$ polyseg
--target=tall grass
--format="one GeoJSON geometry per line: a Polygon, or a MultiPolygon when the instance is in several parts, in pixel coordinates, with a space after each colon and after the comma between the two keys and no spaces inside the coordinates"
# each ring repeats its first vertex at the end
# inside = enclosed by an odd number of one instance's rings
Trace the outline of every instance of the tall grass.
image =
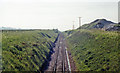
{"type": "Polygon", "coordinates": [[[120,34],[119,34],[120,32],[112,31],[95,30],[91,30],[81,29],[75,31],[70,35],[67,37],[68,42],[67,40],[67,42],[70,49],[72,55],[75,61],[77,68],[77,70],[82,71],[116,71],[120,69],[120,64],[119,66],[120,62],[119,60],[120,58],[120,49],[119,51],[120,46],[119,41],[120,43],[120,37],[119,39],[120,34]]]}
{"type": "Polygon", "coordinates": [[[53,30],[25,30],[27,31],[23,30],[16,30],[12,31],[3,31],[2,36],[2,45],[3,53],[2,51],[3,61],[3,70],[6,71],[36,71],[40,69],[43,63],[47,60],[47,56],[48,56],[51,49],[54,45],[53,45],[55,40],[57,37],[58,33],[57,33],[53,30]]]}

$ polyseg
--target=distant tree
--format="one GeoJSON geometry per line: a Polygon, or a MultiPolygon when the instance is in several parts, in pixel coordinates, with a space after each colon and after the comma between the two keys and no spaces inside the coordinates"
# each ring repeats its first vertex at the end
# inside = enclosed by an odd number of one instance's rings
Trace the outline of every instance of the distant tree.
{"type": "Polygon", "coordinates": [[[58,29],[54,29],[52,30],[56,33],[58,33],[58,29]]]}

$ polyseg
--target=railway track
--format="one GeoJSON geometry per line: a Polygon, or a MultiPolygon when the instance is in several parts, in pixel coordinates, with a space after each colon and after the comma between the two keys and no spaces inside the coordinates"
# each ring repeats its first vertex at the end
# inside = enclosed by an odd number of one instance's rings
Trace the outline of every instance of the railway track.
{"type": "Polygon", "coordinates": [[[71,71],[70,67],[69,58],[67,52],[65,43],[63,34],[60,34],[57,42],[55,48],[53,48],[54,52],[51,56],[51,62],[50,60],[48,68],[49,69],[45,70],[45,72],[58,73],[58,72],[63,73],[67,73],[65,72],[70,73],[70,69],[71,71]]]}

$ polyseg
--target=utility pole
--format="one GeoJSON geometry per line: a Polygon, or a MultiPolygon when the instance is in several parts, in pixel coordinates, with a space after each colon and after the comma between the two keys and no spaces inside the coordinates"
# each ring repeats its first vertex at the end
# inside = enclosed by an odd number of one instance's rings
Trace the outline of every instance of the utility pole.
{"type": "Polygon", "coordinates": [[[73,31],[74,29],[74,22],[76,21],[73,21],[73,31]]]}
{"type": "Polygon", "coordinates": [[[79,17],[79,28],[81,25],[81,17],[79,17]]]}
{"type": "Polygon", "coordinates": [[[74,24],[73,26],[73,31],[74,29],[74,24]]]}

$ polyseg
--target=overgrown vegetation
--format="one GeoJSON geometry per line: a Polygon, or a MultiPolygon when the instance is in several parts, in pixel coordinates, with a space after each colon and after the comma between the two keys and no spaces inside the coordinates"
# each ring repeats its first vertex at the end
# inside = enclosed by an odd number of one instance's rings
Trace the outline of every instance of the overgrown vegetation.
{"type": "Polygon", "coordinates": [[[70,49],[72,55],[77,67],[77,70],[82,71],[118,71],[120,68],[120,42],[119,44],[120,40],[120,32],[114,31],[109,31],[95,30],[79,29],[78,30],[70,31],[66,31],[67,37],[67,42],[68,46],[70,49]],[[72,32],[71,34],[69,33],[72,32]]]}
{"type": "Polygon", "coordinates": [[[3,71],[36,71],[40,69],[43,63],[47,60],[47,55],[48,57],[49,53],[54,46],[54,42],[56,39],[58,35],[58,30],[14,30],[8,31],[6,30],[2,32],[2,47],[3,51],[2,53],[3,59],[2,57],[3,67],[3,71]]]}

